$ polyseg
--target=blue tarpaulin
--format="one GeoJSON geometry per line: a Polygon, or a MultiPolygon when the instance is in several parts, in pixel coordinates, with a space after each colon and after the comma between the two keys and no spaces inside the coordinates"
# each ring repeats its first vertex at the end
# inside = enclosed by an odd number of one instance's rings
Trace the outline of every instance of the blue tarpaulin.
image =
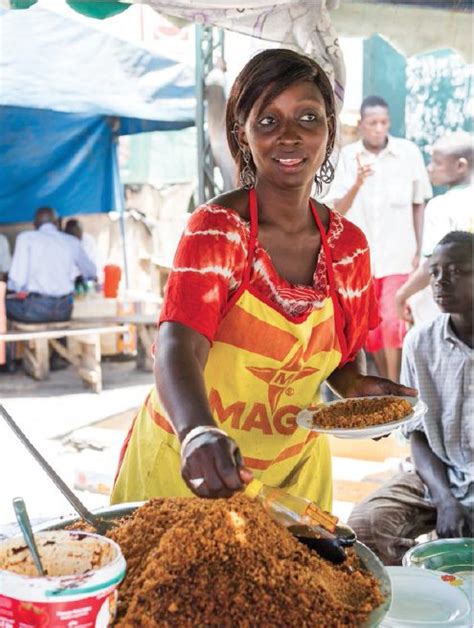
{"type": "Polygon", "coordinates": [[[62,15],[35,6],[25,11],[0,12],[2,51],[0,65],[0,222],[30,221],[37,207],[47,205],[55,207],[62,216],[119,209],[116,191],[118,174],[115,156],[117,135],[160,130],[176,130],[193,125],[195,116],[194,70],[175,59],[164,57],[62,15]]]}

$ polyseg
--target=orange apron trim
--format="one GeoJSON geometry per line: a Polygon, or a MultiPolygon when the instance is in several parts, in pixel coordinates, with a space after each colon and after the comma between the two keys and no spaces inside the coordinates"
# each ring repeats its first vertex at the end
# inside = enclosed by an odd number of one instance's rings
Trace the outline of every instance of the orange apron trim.
{"type": "Polygon", "coordinates": [[[299,454],[308,443],[319,436],[316,432],[311,432],[308,436],[305,441],[302,442],[282,450],[275,460],[266,460],[243,456],[243,461],[245,465],[252,469],[265,470],[269,468],[273,464],[286,460],[299,454]]]}
{"type": "Polygon", "coordinates": [[[151,398],[151,394],[149,394],[146,400],[145,405],[148,412],[153,421],[156,425],[160,427],[169,434],[173,434],[175,433],[171,425],[167,419],[154,409],[151,398]]]}

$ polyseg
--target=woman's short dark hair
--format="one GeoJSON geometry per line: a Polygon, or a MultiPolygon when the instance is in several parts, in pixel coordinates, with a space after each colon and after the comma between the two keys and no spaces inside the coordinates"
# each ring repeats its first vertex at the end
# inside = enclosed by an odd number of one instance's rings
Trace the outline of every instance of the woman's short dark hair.
{"type": "Polygon", "coordinates": [[[264,94],[261,105],[262,109],[275,98],[289,87],[297,82],[306,81],[314,83],[320,91],[325,102],[326,114],[329,121],[328,154],[332,152],[334,145],[336,132],[335,101],[333,89],[329,79],[321,67],[311,58],[291,50],[283,49],[267,49],[257,54],[246,64],[237,77],[232,87],[227,104],[226,113],[226,126],[227,138],[230,150],[239,170],[243,170],[244,162],[235,131],[235,124],[244,125],[255,103],[264,94]]]}

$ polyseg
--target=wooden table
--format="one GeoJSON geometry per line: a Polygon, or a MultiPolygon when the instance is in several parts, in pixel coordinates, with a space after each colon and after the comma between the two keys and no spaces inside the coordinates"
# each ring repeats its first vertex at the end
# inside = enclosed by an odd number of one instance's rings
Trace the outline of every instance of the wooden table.
{"type": "Polygon", "coordinates": [[[111,299],[96,295],[75,299],[72,318],[75,321],[82,321],[86,320],[88,324],[121,324],[128,325],[127,337],[116,335],[112,336],[104,334],[101,338],[102,355],[108,355],[120,353],[136,353],[137,359],[137,366],[140,370],[153,371],[153,360],[151,354],[151,348],[155,338],[156,326],[162,299],[159,295],[149,294],[144,294],[111,299]]]}

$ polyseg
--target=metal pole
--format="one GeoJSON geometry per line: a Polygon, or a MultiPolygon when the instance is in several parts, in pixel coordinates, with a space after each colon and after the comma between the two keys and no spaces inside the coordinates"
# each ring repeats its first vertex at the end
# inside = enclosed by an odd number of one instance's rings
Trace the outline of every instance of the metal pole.
{"type": "Polygon", "coordinates": [[[215,165],[207,132],[205,98],[205,79],[214,66],[214,52],[218,51],[219,56],[223,58],[224,48],[224,31],[220,29],[216,38],[212,26],[203,26],[198,23],[195,27],[196,86],[196,112],[198,179],[198,200],[200,204],[213,197],[220,191],[214,176],[215,165]]]}
{"type": "Polygon", "coordinates": [[[197,142],[197,159],[198,181],[198,201],[200,205],[206,201],[205,194],[204,154],[205,150],[204,108],[204,64],[202,46],[203,27],[199,24],[195,25],[195,69],[196,91],[196,120],[197,142]]]}
{"type": "Polygon", "coordinates": [[[113,149],[112,153],[114,174],[114,190],[115,208],[119,213],[119,219],[122,245],[125,287],[127,291],[129,288],[129,277],[127,256],[126,237],[125,212],[124,187],[121,182],[118,160],[118,135],[114,135],[113,149]]]}

